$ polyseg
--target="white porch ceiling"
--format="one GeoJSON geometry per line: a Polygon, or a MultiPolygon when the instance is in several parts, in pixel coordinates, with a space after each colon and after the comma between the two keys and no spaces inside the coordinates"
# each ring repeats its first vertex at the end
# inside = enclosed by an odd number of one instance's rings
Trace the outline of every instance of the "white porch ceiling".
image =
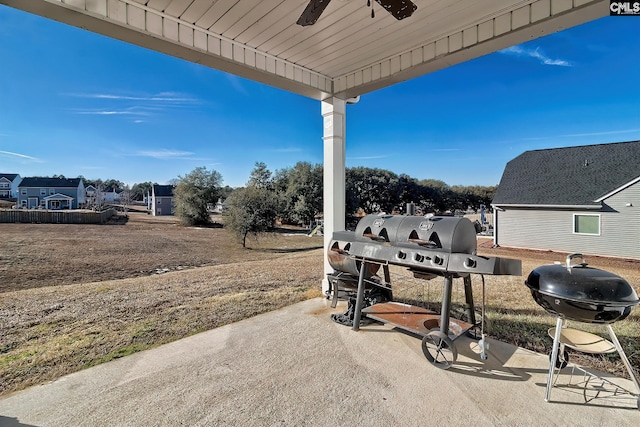
{"type": "Polygon", "coordinates": [[[346,99],[372,91],[610,14],[609,1],[602,0],[412,0],[418,7],[411,17],[398,21],[374,2],[376,17],[372,19],[365,0],[332,0],[315,25],[302,27],[295,23],[310,0],[0,0],[3,4],[128,42],[319,100],[335,97],[346,99]]]}

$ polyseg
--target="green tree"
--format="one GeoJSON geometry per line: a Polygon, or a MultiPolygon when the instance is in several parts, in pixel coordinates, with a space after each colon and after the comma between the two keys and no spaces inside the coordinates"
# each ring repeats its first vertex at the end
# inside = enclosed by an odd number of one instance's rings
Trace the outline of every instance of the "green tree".
{"type": "Polygon", "coordinates": [[[222,177],[220,173],[214,170],[209,171],[206,167],[198,167],[184,177],[180,176],[174,191],[175,215],[179,217],[182,223],[186,225],[204,225],[210,223],[210,217],[208,208],[208,204],[212,203],[216,203],[219,196],[222,177]]]}
{"type": "Polygon", "coordinates": [[[251,172],[249,180],[247,183],[247,187],[253,187],[258,188],[271,189],[272,185],[272,175],[264,162],[256,162],[254,168],[251,172]]]}
{"type": "Polygon", "coordinates": [[[273,192],[263,188],[253,187],[249,187],[237,189],[229,195],[226,201],[226,206],[223,215],[225,227],[229,228],[238,239],[244,248],[246,245],[247,236],[252,235],[256,236],[272,229],[276,218],[277,210],[277,202],[273,196],[273,192]]]}
{"type": "Polygon", "coordinates": [[[105,189],[108,190],[112,190],[117,191],[122,190],[125,188],[125,184],[121,181],[114,179],[107,179],[103,184],[105,189]]]}
{"type": "Polygon", "coordinates": [[[132,199],[138,201],[143,200],[145,196],[151,194],[152,187],[154,183],[150,182],[144,182],[142,183],[137,183],[132,186],[131,191],[132,195],[132,199]]]}
{"type": "Polygon", "coordinates": [[[221,192],[220,196],[224,201],[235,189],[227,185],[225,185],[225,186],[221,188],[221,192]]]}
{"type": "Polygon", "coordinates": [[[382,211],[390,213],[400,200],[397,190],[398,186],[398,176],[394,173],[390,171],[376,168],[355,167],[346,169],[346,197],[347,213],[353,213],[359,208],[364,209],[366,213],[373,213],[382,211]]]}
{"type": "Polygon", "coordinates": [[[312,223],[316,215],[322,211],[323,207],[323,169],[322,165],[313,165],[307,162],[298,162],[293,168],[289,168],[277,171],[273,183],[273,187],[281,203],[280,206],[279,214],[283,220],[292,221],[301,224],[308,224],[312,223]]]}

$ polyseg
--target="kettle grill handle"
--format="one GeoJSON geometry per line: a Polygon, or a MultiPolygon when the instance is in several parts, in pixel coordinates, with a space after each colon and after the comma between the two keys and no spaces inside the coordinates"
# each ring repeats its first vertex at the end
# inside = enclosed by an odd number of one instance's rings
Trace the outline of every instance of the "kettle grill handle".
{"type": "Polygon", "coordinates": [[[568,255],[566,258],[566,267],[567,269],[571,269],[574,265],[579,265],[586,266],[587,264],[582,254],[580,253],[575,253],[568,255]],[[571,260],[576,258],[580,258],[583,262],[579,264],[571,264],[571,260]]]}

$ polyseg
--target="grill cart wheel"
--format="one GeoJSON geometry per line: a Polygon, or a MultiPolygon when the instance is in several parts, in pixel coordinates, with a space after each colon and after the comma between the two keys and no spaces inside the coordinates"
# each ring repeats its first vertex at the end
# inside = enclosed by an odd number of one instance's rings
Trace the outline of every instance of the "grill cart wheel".
{"type": "MultiPolygon", "coordinates": [[[[559,351],[558,354],[557,359],[555,362],[555,367],[559,369],[562,369],[567,366],[567,365],[569,361],[569,356],[568,352],[565,348],[564,351],[559,351]]],[[[551,354],[550,352],[549,357],[550,362],[551,362],[552,356],[552,352],[551,354]]]]}
{"type": "Polygon", "coordinates": [[[451,339],[442,332],[437,330],[435,330],[428,333],[422,340],[422,349],[425,356],[433,365],[441,369],[449,369],[457,359],[457,351],[451,339]]]}

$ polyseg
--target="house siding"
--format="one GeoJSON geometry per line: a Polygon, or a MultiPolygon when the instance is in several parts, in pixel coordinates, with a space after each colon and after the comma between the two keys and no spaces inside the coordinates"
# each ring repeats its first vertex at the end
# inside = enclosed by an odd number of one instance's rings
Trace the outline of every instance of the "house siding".
{"type": "Polygon", "coordinates": [[[151,195],[148,207],[153,216],[162,215],[174,215],[173,204],[173,187],[168,185],[161,185],[153,184],[151,195]]]}
{"type": "Polygon", "coordinates": [[[12,184],[10,180],[3,177],[1,178],[0,179],[0,199],[8,199],[13,197],[12,184]]]}
{"type": "Polygon", "coordinates": [[[8,176],[3,176],[0,180],[4,184],[1,189],[3,194],[0,195],[0,198],[7,199],[17,199],[18,195],[18,187],[22,180],[22,176],[21,178],[20,175],[16,175],[13,180],[9,179],[12,175],[8,176]],[[7,192],[8,190],[8,194],[4,194],[7,192]]]}
{"type": "Polygon", "coordinates": [[[513,209],[515,208],[497,211],[497,222],[495,242],[502,246],[565,252],[571,252],[640,259],[640,184],[637,183],[604,200],[603,209],[599,211],[589,210],[513,209]],[[573,229],[573,215],[578,214],[592,214],[596,213],[600,215],[600,235],[592,235],[574,234],[573,229]],[[629,202],[633,206],[626,206],[629,202]]]}
{"type": "Polygon", "coordinates": [[[30,187],[26,188],[21,186],[18,197],[18,206],[20,206],[23,200],[27,200],[27,207],[29,208],[33,207],[28,204],[28,199],[38,198],[38,202],[36,207],[40,206],[43,202],[44,198],[50,195],[51,191],[55,194],[57,193],[69,196],[73,198],[72,207],[74,209],[78,208],[78,201],[79,191],[76,187],[72,188],[67,187],[65,188],[43,187],[30,187]],[[41,189],[45,188],[45,195],[41,194],[41,189]],[[26,195],[22,194],[22,190],[26,190],[26,195]]]}
{"type": "Polygon", "coordinates": [[[172,205],[173,199],[172,197],[156,197],[154,203],[154,210],[153,208],[154,215],[173,215],[173,209],[172,205]]]}
{"type": "Polygon", "coordinates": [[[606,230],[607,246],[608,244],[607,252],[613,255],[618,256],[640,259],[640,183],[636,183],[604,200],[604,204],[610,207],[614,212],[603,215],[602,222],[603,235],[606,230]]]}

